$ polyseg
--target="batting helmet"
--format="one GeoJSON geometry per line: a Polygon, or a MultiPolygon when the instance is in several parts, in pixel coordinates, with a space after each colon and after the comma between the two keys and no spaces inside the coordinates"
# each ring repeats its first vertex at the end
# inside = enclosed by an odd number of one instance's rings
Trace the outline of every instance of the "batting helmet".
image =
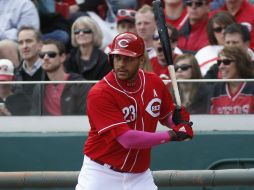
{"type": "Polygon", "coordinates": [[[120,34],[115,37],[111,45],[111,50],[109,54],[111,55],[115,55],[115,54],[128,56],[133,57],[138,57],[144,54],[145,48],[144,42],[143,39],[136,34],[130,32],[126,32],[120,34]]]}

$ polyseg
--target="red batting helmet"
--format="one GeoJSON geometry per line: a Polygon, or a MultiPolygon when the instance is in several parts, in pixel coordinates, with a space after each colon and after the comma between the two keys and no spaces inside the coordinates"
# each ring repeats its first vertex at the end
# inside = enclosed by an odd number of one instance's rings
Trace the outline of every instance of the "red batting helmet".
{"type": "Polygon", "coordinates": [[[111,55],[115,55],[115,54],[128,56],[133,57],[138,57],[144,54],[145,48],[145,47],[143,39],[136,34],[130,32],[126,32],[124,33],[118,34],[114,39],[111,45],[111,50],[109,54],[111,55]]]}

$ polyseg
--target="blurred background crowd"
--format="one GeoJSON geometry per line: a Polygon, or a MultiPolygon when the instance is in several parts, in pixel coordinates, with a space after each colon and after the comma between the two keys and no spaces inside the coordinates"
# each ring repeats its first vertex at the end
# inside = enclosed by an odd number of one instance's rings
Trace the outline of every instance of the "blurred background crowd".
{"type": "MultiPolygon", "coordinates": [[[[12,84],[7,82],[9,81],[96,81],[102,79],[112,68],[108,61],[108,53],[113,39],[118,33],[127,32],[137,33],[144,40],[146,49],[146,59],[141,69],[155,73],[163,80],[171,79],[159,37],[152,7],[152,0],[32,0],[14,0],[10,1],[0,0],[0,81],[7,81],[0,86],[0,115],[81,115],[86,114],[86,96],[92,84],[83,84],[79,83],[71,84],[48,83],[44,85],[38,84],[12,84]]],[[[215,79],[232,79],[232,81],[205,83],[193,82],[189,83],[179,82],[179,88],[183,104],[193,114],[249,114],[254,113],[254,82],[250,82],[254,77],[254,1],[250,0],[162,0],[174,61],[175,70],[177,79],[215,79]]]]}

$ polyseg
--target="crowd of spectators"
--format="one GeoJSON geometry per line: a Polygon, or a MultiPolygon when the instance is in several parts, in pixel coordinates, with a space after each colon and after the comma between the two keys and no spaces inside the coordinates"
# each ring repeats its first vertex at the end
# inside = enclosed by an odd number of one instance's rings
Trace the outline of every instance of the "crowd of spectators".
{"type": "MultiPolygon", "coordinates": [[[[126,32],[136,33],[145,41],[146,59],[141,68],[147,71],[156,73],[162,79],[170,79],[170,74],[168,70],[161,43],[159,38],[152,6],[152,0],[35,0],[16,0],[10,1],[0,0],[0,81],[49,81],[45,84],[0,84],[0,115],[79,115],[86,114],[86,96],[92,84],[51,83],[55,81],[87,81],[100,80],[112,70],[108,56],[113,38],[119,33],[126,32]]],[[[254,79],[254,13],[253,1],[247,0],[162,0],[172,51],[177,79],[254,79]]],[[[232,82],[218,83],[179,83],[179,89],[181,93],[183,103],[192,114],[206,113],[219,114],[233,114],[254,113],[254,83],[248,82],[232,82]]]]}

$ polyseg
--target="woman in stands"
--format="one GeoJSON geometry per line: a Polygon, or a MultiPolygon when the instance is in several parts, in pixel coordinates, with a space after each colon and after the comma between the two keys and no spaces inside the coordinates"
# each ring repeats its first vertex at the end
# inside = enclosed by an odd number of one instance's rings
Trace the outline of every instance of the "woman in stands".
{"type": "MultiPolygon", "coordinates": [[[[182,97],[181,96],[182,103],[190,113],[195,114],[205,114],[209,113],[209,103],[211,91],[211,88],[206,85],[206,84],[190,82],[184,82],[180,83],[179,81],[179,90],[182,97]]],[[[202,77],[200,69],[197,61],[193,55],[189,54],[183,54],[178,56],[175,60],[174,67],[175,67],[176,77],[178,79],[202,79],[202,77]]]]}
{"type": "Polygon", "coordinates": [[[197,52],[195,56],[199,64],[201,71],[202,75],[204,76],[211,66],[212,66],[217,63],[218,52],[223,48],[224,42],[224,34],[223,34],[226,27],[233,23],[235,23],[234,17],[232,15],[225,11],[220,11],[222,12],[218,12],[209,19],[207,26],[207,31],[209,43],[209,45],[204,47],[197,52]]]}
{"type": "Polygon", "coordinates": [[[82,16],[77,19],[73,24],[71,30],[71,40],[73,48],[70,53],[70,55],[65,62],[65,68],[67,72],[72,72],[81,74],[85,79],[90,80],[99,80],[103,78],[112,68],[108,62],[108,57],[103,51],[99,49],[102,43],[102,33],[100,28],[96,22],[91,18],[87,16],[82,16]]]}
{"type": "MultiPolygon", "coordinates": [[[[215,84],[213,95],[211,99],[211,108],[210,112],[213,114],[247,114],[254,113],[254,82],[243,82],[235,81],[233,82],[225,82],[221,83],[221,82],[215,84]]],[[[226,47],[219,53],[217,62],[219,70],[223,79],[249,79],[254,77],[254,66],[249,55],[243,48],[239,47],[226,47]]]]}

